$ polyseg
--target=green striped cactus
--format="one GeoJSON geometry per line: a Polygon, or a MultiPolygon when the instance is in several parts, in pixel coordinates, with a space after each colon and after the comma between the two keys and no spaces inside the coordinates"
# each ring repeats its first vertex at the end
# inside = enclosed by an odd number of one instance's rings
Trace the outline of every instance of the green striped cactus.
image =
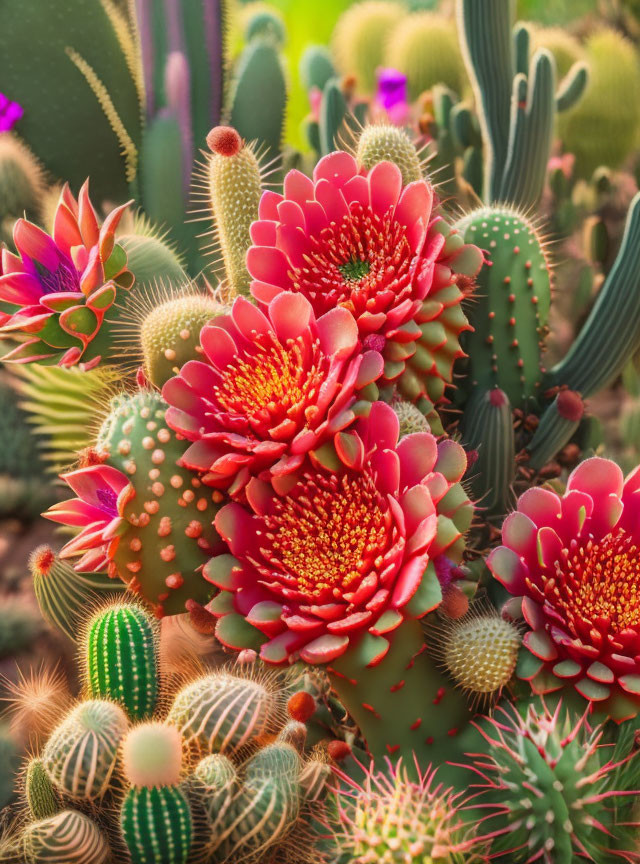
{"type": "Polygon", "coordinates": [[[115,766],[119,746],[128,727],[128,723],[125,713],[118,705],[102,700],[91,700],[79,704],[55,729],[44,747],[42,758],[45,769],[54,785],[71,798],[91,800],[101,797],[107,790],[115,766]]]}
{"type": "Polygon", "coordinates": [[[156,621],[140,606],[131,603],[113,605],[95,614],[88,624],[85,644],[86,652],[86,678],[87,688],[91,697],[112,699],[123,706],[132,720],[140,720],[149,717],[154,711],[158,696],[158,633],[156,621]]]}
{"type": "Polygon", "coordinates": [[[193,742],[204,752],[235,753],[273,730],[280,708],[278,694],[262,683],[238,677],[225,672],[213,672],[189,684],[177,694],[169,713],[168,720],[178,727],[187,742],[193,742]]]}
{"type": "Polygon", "coordinates": [[[79,812],[67,809],[51,817],[27,826],[24,836],[24,854],[29,864],[104,864],[110,857],[109,846],[105,836],[90,818],[79,812]]]}
{"type": "Polygon", "coordinates": [[[205,757],[199,761],[190,780],[190,787],[193,795],[203,806],[209,823],[214,829],[226,819],[228,810],[232,799],[232,793],[237,782],[237,770],[229,758],[220,754],[214,753],[205,757]]]}

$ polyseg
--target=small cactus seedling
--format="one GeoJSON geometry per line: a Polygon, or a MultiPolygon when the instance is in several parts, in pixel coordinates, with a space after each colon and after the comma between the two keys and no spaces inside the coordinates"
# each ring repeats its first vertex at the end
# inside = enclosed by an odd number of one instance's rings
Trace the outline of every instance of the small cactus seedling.
{"type": "Polygon", "coordinates": [[[42,760],[48,775],[56,787],[71,798],[90,800],[99,798],[105,793],[115,767],[118,748],[128,726],[126,715],[118,705],[104,700],[92,700],[79,703],[59,725],[48,740],[42,753],[42,760]]]}
{"type": "Polygon", "coordinates": [[[145,610],[134,604],[118,604],[100,611],[88,622],[85,643],[86,665],[86,682],[89,693],[93,698],[108,698],[122,704],[131,720],[141,720],[151,715],[155,708],[158,696],[158,641],[157,624],[145,610]]]}
{"type": "Polygon", "coordinates": [[[182,740],[178,730],[171,726],[159,723],[148,723],[133,728],[123,743],[123,768],[126,779],[131,786],[122,804],[121,813],[121,830],[133,864],[185,864],[191,845],[193,829],[189,804],[179,785],[182,768],[182,740]]]}
{"type": "Polygon", "coordinates": [[[48,818],[27,826],[24,835],[24,854],[29,864],[105,864],[110,858],[109,844],[106,837],[89,817],[75,810],[66,809],[48,818]]]}
{"type": "Polygon", "coordinates": [[[483,208],[465,217],[456,225],[468,243],[474,242],[487,251],[488,263],[478,276],[474,302],[466,310],[474,331],[466,334],[462,344],[469,357],[466,388],[492,389],[497,386],[504,391],[514,408],[520,408],[538,396],[543,372],[541,364],[541,344],[545,334],[551,300],[549,263],[545,254],[544,244],[535,229],[523,216],[507,208],[483,208]]]}

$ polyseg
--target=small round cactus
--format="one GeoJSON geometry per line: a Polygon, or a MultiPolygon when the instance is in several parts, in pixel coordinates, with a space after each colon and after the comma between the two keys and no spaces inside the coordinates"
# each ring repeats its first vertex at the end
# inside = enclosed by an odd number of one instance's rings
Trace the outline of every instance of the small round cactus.
{"type": "Polygon", "coordinates": [[[24,834],[24,854],[29,864],[102,864],[110,859],[109,845],[105,836],[90,818],[79,812],[67,809],[62,811],[51,817],[29,825],[24,834]]]}
{"type": "Polygon", "coordinates": [[[190,360],[199,358],[199,337],[202,327],[223,310],[214,298],[209,295],[194,293],[185,293],[156,305],[141,322],[140,335],[145,375],[159,389],[190,360]]]}
{"type": "Polygon", "coordinates": [[[169,713],[168,720],[179,728],[186,742],[195,742],[203,752],[214,752],[233,754],[272,731],[280,709],[278,694],[261,682],[242,678],[223,672],[213,672],[190,683],[177,694],[169,713]]]}
{"type": "Polygon", "coordinates": [[[235,766],[226,756],[215,753],[207,756],[198,762],[194,772],[190,779],[190,788],[196,799],[201,802],[210,825],[214,827],[224,821],[237,789],[238,774],[235,766]]]}
{"type": "Polygon", "coordinates": [[[373,93],[376,86],[376,71],[383,63],[386,41],[391,30],[402,13],[397,3],[386,0],[366,0],[353,5],[342,14],[337,23],[333,35],[333,49],[340,72],[345,75],[354,76],[358,90],[365,94],[373,93]]]}
{"type": "Polygon", "coordinates": [[[128,732],[122,744],[122,761],[124,773],[129,783],[135,787],[144,787],[175,786],[180,782],[182,766],[182,738],[179,731],[174,726],[157,722],[148,722],[134,727],[128,732]]]}
{"type": "Polygon", "coordinates": [[[359,137],[355,156],[359,165],[368,171],[381,161],[390,161],[397,165],[401,172],[403,185],[422,179],[422,168],[420,158],[415,146],[405,129],[389,124],[379,123],[365,126],[359,137]]]}
{"type": "Polygon", "coordinates": [[[93,698],[108,698],[122,704],[131,720],[144,719],[152,714],[158,698],[158,637],[156,621],[143,609],[133,603],[113,605],[96,613],[88,622],[85,643],[86,667],[86,682],[89,693],[93,698]]]}
{"type": "Polygon", "coordinates": [[[226,278],[225,299],[230,299],[239,294],[248,294],[250,277],[245,264],[246,253],[251,243],[250,224],[258,219],[258,207],[262,190],[260,165],[252,148],[244,143],[236,130],[230,127],[215,127],[206,138],[211,154],[208,160],[208,201],[214,221],[215,230],[225,266],[226,278]]]}
{"type": "Polygon", "coordinates": [[[391,405],[398,418],[400,426],[399,438],[418,432],[429,432],[429,425],[427,419],[421,411],[412,403],[400,398],[393,398],[391,405]]]}
{"type": "Polygon", "coordinates": [[[447,621],[439,637],[441,641],[437,650],[444,666],[456,683],[460,687],[473,698],[491,697],[500,693],[510,680],[514,672],[521,643],[521,637],[516,627],[491,609],[479,610],[472,605],[468,612],[460,618],[447,621]]]}
{"type": "Polygon", "coordinates": [[[124,711],[116,704],[102,700],[90,700],[78,704],[52,733],[43,750],[42,760],[47,773],[55,786],[71,798],[92,800],[101,797],[107,790],[116,762],[118,749],[128,727],[128,722],[124,711]]]}

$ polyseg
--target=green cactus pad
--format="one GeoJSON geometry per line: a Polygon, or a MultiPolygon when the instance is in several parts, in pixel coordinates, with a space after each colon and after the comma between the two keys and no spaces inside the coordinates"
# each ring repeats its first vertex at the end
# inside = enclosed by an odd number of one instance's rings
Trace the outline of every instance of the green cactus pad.
{"type": "Polygon", "coordinates": [[[119,746],[128,726],[126,715],[118,705],[102,700],[91,700],[79,704],[54,730],[44,748],[42,758],[47,773],[55,786],[71,798],[91,800],[101,797],[107,790],[116,761],[119,746]]]}
{"type": "Polygon", "coordinates": [[[120,703],[132,720],[144,719],[153,713],[158,697],[158,642],[157,625],[148,613],[134,604],[123,605],[119,604],[98,612],[88,623],[85,643],[86,655],[86,680],[88,691],[92,698],[108,698],[120,703]]]}
{"type": "Polygon", "coordinates": [[[113,560],[117,573],[131,589],[153,604],[157,615],[181,613],[188,598],[205,604],[211,597],[214,589],[199,573],[219,539],[212,524],[223,497],[219,492],[202,485],[196,474],[177,465],[187,446],[165,423],[166,404],[157,392],[139,390],[136,394],[116,396],[97,438],[97,450],[109,455],[106,462],[129,476],[136,495],[125,505],[124,514],[128,526],[120,538],[113,560]]]}
{"type": "Polygon", "coordinates": [[[27,826],[24,836],[24,853],[29,864],[105,864],[110,858],[109,846],[106,838],[91,818],[74,810],[64,810],[51,817],[27,826]]]}
{"type": "Polygon", "coordinates": [[[193,830],[190,808],[184,793],[177,787],[161,787],[149,788],[131,788],[123,802],[121,813],[121,830],[130,855],[132,864],[185,864],[190,850],[193,830]]]}
{"type": "Polygon", "coordinates": [[[465,334],[463,347],[469,357],[465,390],[477,388],[489,391],[497,386],[505,392],[514,408],[521,408],[538,396],[543,372],[541,356],[550,305],[550,272],[543,245],[536,231],[523,216],[507,208],[484,208],[467,215],[456,225],[467,243],[474,243],[488,253],[488,262],[478,274],[475,296],[466,311],[474,332],[465,334]]]}

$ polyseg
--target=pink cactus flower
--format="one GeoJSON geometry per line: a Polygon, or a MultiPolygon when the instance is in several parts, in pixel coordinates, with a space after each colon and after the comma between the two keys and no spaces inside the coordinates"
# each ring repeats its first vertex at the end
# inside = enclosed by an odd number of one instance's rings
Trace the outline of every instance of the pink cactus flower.
{"type": "Polygon", "coordinates": [[[190,361],[164,386],[163,395],[171,407],[166,414],[169,426],[192,443],[183,456],[182,465],[205,473],[204,483],[238,494],[252,476],[282,477],[301,468],[308,454],[313,458],[318,450],[332,443],[333,436],[355,420],[354,406],[358,398],[382,373],[383,358],[375,351],[361,351],[356,323],[349,310],[334,307],[316,319],[310,302],[302,295],[279,294],[260,310],[242,296],[236,299],[229,314],[218,316],[200,332],[205,361],[190,361]]]}
{"type": "Polygon", "coordinates": [[[77,202],[66,185],[56,211],[52,236],[25,219],[18,219],[14,227],[14,240],[18,256],[3,248],[0,271],[0,299],[4,311],[0,313],[0,336],[20,337],[21,343],[2,359],[22,363],[37,360],[55,360],[60,366],[71,366],[81,361],[88,368],[97,364],[108,347],[100,337],[106,315],[115,302],[118,291],[131,289],[134,276],[126,269],[127,257],[123,248],[115,243],[114,234],[127,205],[123,205],[111,212],[101,227],[90,200],[87,182],[83,185],[77,202]]]}
{"type": "Polygon", "coordinates": [[[570,687],[619,722],[637,714],[640,708],[640,467],[624,479],[620,468],[612,461],[595,457],[581,463],[570,475],[565,494],[561,496],[549,490],[533,487],[519,498],[517,510],[505,519],[502,535],[503,545],[491,552],[487,564],[496,577],[517,600],[508,603],[509,612],[519,605],[529,630],[523,638],[527,651],[517,669],[521,677],[528,679],[537,694],[570,687]]]}
{"type": "MultiPolygon", "coordinates": [[[[418,365],[420,373],[442,377],[460,352],[457,337],[468,324],[460,312],[453,325],[437,326],[440,314],[452,319],[464,295],[455,288],[461,276],[471,282],[483,263],[482,254],[476,247],[464,244],[436,211],[434,189],[425,181],[415,181],[403,187],[400,169],[391,162],[379,162],[368,172],[360,169],[352,155],[339,151],[324,157],[316,166],[312,180],[294,169],[285,178],[283,195],[267,190],[260,201],[259,220],[251,226],[252,245],[247,254],[247,265],[252,278],[251,293],[265,307],[278,293],[293,292],[308,298],[318,318],[335,307],[342,307],[354,314],[363,346],[382,352],[385,361],[384,378],[389,382],[398,380],[426,332],[418,365]],[[444,346],[449,364],[435,358],[444,346]],[[450,330],[455,338],[455,345],[451,345],[450,330]]],[[[419,385],[416,399],[427,391],[419,385]]]]}
{"type": "Polygon", "coordinates": [[[5,94],[0,92],[0,133],[12,130],[15,125],[22,117],[24,113],[24,109],[20,104],[9,99],[5,94]]]}
{"type": "Polygon", "coordinates": [[[307,471],[274,487],[254,477],[246,487],[247,506],[232,502],[218,511],[215,526],[232,553],[215,557],[204,567],[204,576],[222,590],[208,608],[219,617],[216,634],[222,642],[233,649],[259,648],[262,659],[277,664],[299,658],[309,663],[326,663],[343,654],[356,638],[363,638],[368,665],[378,664],[389,648],[387,636],[407,618],[421,617],[440,603],[442,595],[433,560],[445,553],[458,561],[473,509],[459,483],[466,469],[466,457],[460,445],[448,439],[438,443],[430,433],[411,433],[398,442],[399,426],[395,413],[387,404],[375,401],[367,418],[360,418],[353,429],[337,433],[335,446],[338,457],[333,470],[307,471]]]}

